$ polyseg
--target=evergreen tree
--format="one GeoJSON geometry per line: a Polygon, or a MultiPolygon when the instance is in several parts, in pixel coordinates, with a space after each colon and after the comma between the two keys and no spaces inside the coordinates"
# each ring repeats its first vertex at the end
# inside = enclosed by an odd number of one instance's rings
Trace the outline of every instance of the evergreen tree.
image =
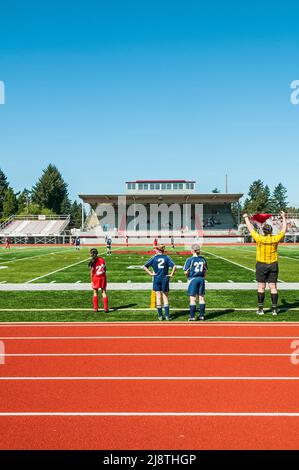
{"type": "Polygon", "coordinates": [[[9,184],[6,176],[2,170],[0,168],[0,218],[3,214],[3,205],[5,194],[9,187],[9,184]]]}
{"type": "Polygon", "coordinates": [[[3,218],[6,219],[15,214],[16,214],[18,207],[17,199],[15,194],[13,190],[9,187],[5,193],[3,203],[3,218]]]}
{"type": "Polygon", "coordinates": [[[244,211],[252,214],[254,213],[269,212],[271,204],[270,191],[268,185],[264,186],[263,181],[259,179],[255,181],[251,184],[249,188],[248,195],[244,203],[244,211]]]}
{"type": "Polygon", "coordinates": [[[58,215],[53,211],[51,210],[46,208],[42,208],[39,204],[33,203],[31,203],[21,211],[17,214],[20,215],[24,216],[31,215],[49,215],[47,216],[58,215]]]}
{"type": "Polygon", "coordinates": [[[51,164],[49,164],[36,184],[32,189],[32,202],[39,204],[42,208],[46,208],[51,210],[58,214],[61,214],[62,203],[68,198],[68,192],[66,183],[63,179],[61,174],[55,166],[51,164]]]}
{"type": "MultiPolygon", "coordinates": [[[[71,207],[71,211],[70,213],[71,217],[70,224],[70,228],[79,228],[81,227],[82,219],[82,206],[81,202],[79,205],[76,201],[74,201],[71,207]]],[[[85,218],[85,211],[84,213],[84,220],[85,218]]]]}
{"type": "Polygon", "coordinates": [[[26,211],[28,208],[31,202],[30,191],[25,188],[19,195],[17,199],[18,207],[18,213],[26,213],[26,211]]]}
{"type": "Polygon", "coordinates": [[[281,184],[283,183],[279,183],[274,189],[272,197],[273,211],[274,212],[286,211],[288,203],[287,200],[287,189],[281,184]]]}
{"type": "Polygon", "coordinates": [[[61,214],[64,215],[70,215],[72,206],[72,204],[68,196],[65,196],[62,202],[61,207],[61,214]]]}

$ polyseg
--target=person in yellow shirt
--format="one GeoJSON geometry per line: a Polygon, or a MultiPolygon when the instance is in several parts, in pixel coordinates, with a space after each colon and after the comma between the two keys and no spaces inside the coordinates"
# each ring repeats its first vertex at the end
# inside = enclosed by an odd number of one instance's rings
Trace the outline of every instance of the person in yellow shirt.
{"type": "Polygon", "coordinates": [[[277,236],[272,234],[273,230],[272,226],[265,223],[262,228],[264,234],[262,235],[257,232],[251,223],[248,214],[243,215],[247,227],[252,237],[256,242],[256,279],[258,283],[258,306],[257,315],[264,315],[264,304],[266,283],[268,283],[271,294],[272,306],[272,314],[277,315],[278,294],[277,285],[279,268],[278,267],[278,245],[285,235],[287,227],[285,213],[281,211],[282,223],[282,227],[280,232],[277,236]]]}

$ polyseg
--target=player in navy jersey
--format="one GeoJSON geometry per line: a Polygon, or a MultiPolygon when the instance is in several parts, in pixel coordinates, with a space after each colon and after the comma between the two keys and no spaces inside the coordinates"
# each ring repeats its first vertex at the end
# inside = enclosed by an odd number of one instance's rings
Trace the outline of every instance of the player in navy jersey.
{"type": "Polygon", "coordinates": [[[199,320],[204,320],[205,308],[205,279],[207,268],[207,262],[205,258],[200,255],[200,247],[197,243],[191,246],[192,256],[186,260],[186,261],[183,269],[188,279],[188,294],[190,298],[190,316],[189,321],[195,321],[196,305],[197,299],[199,299],[199,320]]]}
{"type": "Polygon", "coordinates": [[[156,250],[156,254],[150,259],[145,263],[144,268],[147,273],[153,277],[153,290],[156,294],[156,304],[158,315],[159,320],[163,320],[162,301],[163,297],[163,301],[165,313],[165,319],[168,320],[170,319],[169,314],[169,303],[168,299],[169,287],[169,281],[173,276],[176,270],[176,266],[169,256],[164,253],[165,249],[165,245],[157,245],[156,250]],[[148,268],[152,267],[152,271],[148,268]],[[169,272],[170,267],[171,269],[170,275],[169,272]]]}
{"type": "Polygon", "coordinates": [[[107,254],[107,255],[111,255],[111,251],[112,241],[111,237],[108,237],[106,242],[107,254]]]}

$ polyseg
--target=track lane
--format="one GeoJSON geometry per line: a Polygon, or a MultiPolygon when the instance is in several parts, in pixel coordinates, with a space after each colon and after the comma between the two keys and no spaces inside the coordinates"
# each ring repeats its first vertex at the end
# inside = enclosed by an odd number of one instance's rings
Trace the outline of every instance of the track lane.
{"type": "Polygon", "coordinates": [[[35,339],[23,338],[19,340],[10,338],[1,338],[4,343],[6,354],[47,353],[160,353],[248,353],[272,353],[290,354],[295,350],[291,346],[296,337],[267,339],[243,338],[209,338],[205,337],[199,338],[190,337],[186,338],[136,338],[132,339],[123,337],[112,339],[103,337],[101,338],[80,338],[64,340],[63,338],[35,339]]]}
{"type": "Polygon", "coordinates": [[[299,365],[291,364],[291,356],[218,356],[196,356],[79,356],[46,356],[38,357],[30,356],[6,357],[6,362],[4,366],[0,366],[0,377],[10,376],[50,377],[85,376],[145,376],[149,377],[156,376],[189,376],[243,376],[280,377],[285,376],[298,377],[299,371],[299,365]]]}
{"type": "Polygon", "coordinates": [[[182,335],[195,336],[210,336],[214,331],[214,336],[290,336],[299,337],[299,325],[278,324],[274,324],[269,325],[265,323],[249,325],[247,324],[230,325],[228,326],[221,324],[193,322],[188,322],[180,324],[163,322],[157,324],[153,323],[137,324],[120,324],[106,323],[96,324],[58,325],[60,324],[39,326],[40,325],[8,325],[0,324],[0,337],[26,337],[39,336],[43,337],[68,336],[150,336],[178,336],[182,335]]]}
{"type": "Polygon", "coordinates": [[[147,449],[158,450],[164,449],[175,450],[201,450],[208,449],[212,450],[223,449],[241,450],[250,449],[262,450],[263,449],[276,450],[280,449],[297,450],[299,446],[299,418],[269,417],[124,417],[14,417],[6,418],[0,417],[1,449],[27,449],[58,450],[65,449],[92,450],[147,449]]]}
{"type": "Polygon", "coordinates": [[[170,382],[158,380],[143,381],[125,380],[120,382],[113,380],[93,381],[79,380],[75,382],[66,380],[58,381],[36,381],[6,381],[1,383],[2,396],[6,398],[0,402],[0,412],[168,412],[299,412],[299,382],[277,381],[273,385],[272,381],[243,381],[239,380],[217,381],[213,380],[205,381],[174,380],[170,382]]]}

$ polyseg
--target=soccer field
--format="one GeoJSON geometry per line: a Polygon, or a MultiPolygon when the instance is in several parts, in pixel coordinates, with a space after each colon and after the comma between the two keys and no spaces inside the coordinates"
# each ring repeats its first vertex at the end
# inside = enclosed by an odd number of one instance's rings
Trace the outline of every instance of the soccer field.
{"type": "MultiPolygon", "coordinates": [[[[28,247],[22,246],[9,249],[0,248],[0,321],[122,321],[130,320],[139,321],[156,319],[156,311],[150,308],[150,290],[140,290],[140,286],[134,289],[134,283],[150,283],[152,279],[141,270],[144,263],[151,255],[149,247],[122,247],[114,249],[112,256],[105,256],[104,248],[99,247],[99,253],[103,253],[107,263],[108,282],[112,285],[109,292],[111,313],[105,316],[102,312],[93,315],[91,301],[91,291],[70,291],[74,285],[89,283],[89,271],[88,267],[89,247],[83,247],[78,252],[72,247],[28,247]],[[4,286],[12,283],[23,285],[24,291],[7,291],[4,286]],[[50,287],[52,291],[28,291],[37,284],[43,284],[44,288],[50,287]],[[67,284],[63,290],[55,290],[55,284],[67,284]],[[112,283],[122,283],[123,288],[115,290],[112,283]]],[[[207,320],[236,320],[240,321],[255,320],[256,294],[252,287],[255,277],[255,246],[205,246],[201,251],[207,259],[209,268],[207,278],[207,320]],[[231,284],[230,290],[213,289],[209,291],[209,283],[219,283],[231,284]],[[248,290],[238,290],[234,283],[248,283],[248,290]]],[[[169,248],[168,253],[177,265],[178,269],[171,283],[173,288],[170,295],[171,316],[173,320],[186,320],[188,316],[188,298],[185,291],[185,278],[182,268],[188,255],[183,248],[179,247],[175,249],[169,248]]],[[[295,246],[281,246],[279,251],[280,257],[280,270],[279,277],[282,290],[285,282],[299,282],[298,264],[299,260],[299,248],[295,246]]],[[[279,305],[282,312],[274,321],[299,320],[299,292],[295,290],[281,291],[279,305]]],[[[265,315],[261,321],[273,320],[272,315],[265,315]]],[[[270,298],[266,297],[266,305],[270,306],[270,298]]]]}

